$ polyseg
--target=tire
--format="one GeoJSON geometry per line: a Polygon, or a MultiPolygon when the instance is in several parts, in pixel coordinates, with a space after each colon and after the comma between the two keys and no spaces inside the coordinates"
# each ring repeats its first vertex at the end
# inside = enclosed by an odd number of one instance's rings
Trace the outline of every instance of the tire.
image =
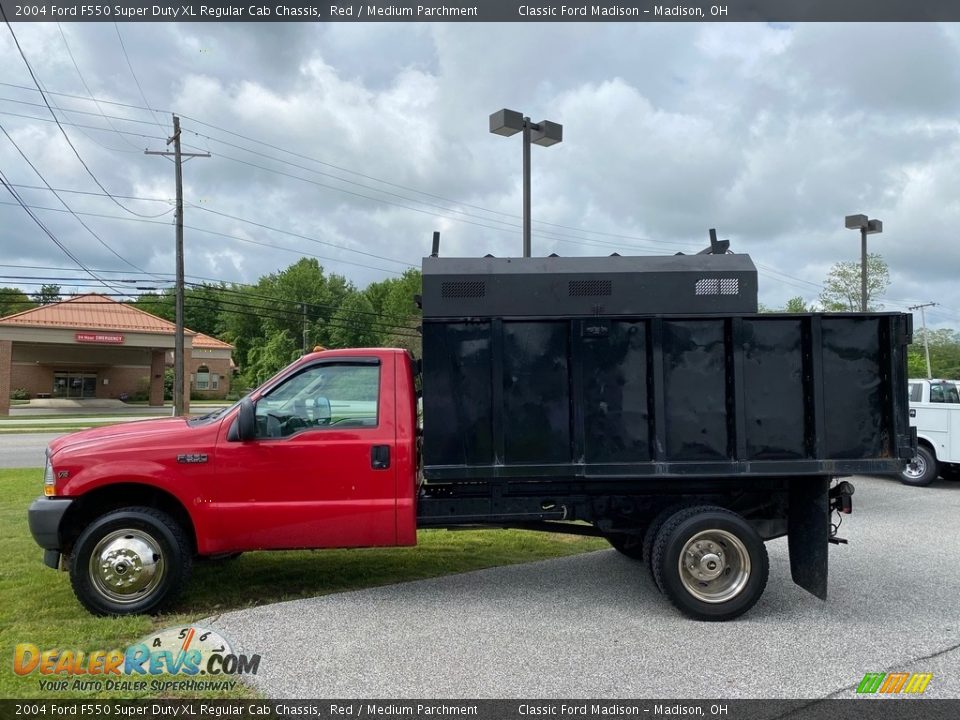
{"type": "Polygon", "coordinates": [[[642,547],[642,557],[646,559],[647,568],[651,579],[658,590],[662,593],[663,591],[656,579],[652,564],[652,554],[655,541],[658,534],[664,523],[672,516],[684,508],[684,505],[674,505],[661,510],[653,519],[648,526],[644,536],[642,547]]]}
{"type": "Polygon", "coordinates": [[[938,464],[934,455],[925,445],[918,445],[917,456],[910,460],[900,475],[901,483],[911,486],[926,486],[932,483],[938,476],[938,464]]]}
{"type": "Polygon", "coordinates": [[[183,528],[166,513],[150,507],[126,507],[109,512],[96,519],[81,533],[73,547],[69,568],[72,587],[77,598],[86,609],[96,615],[126,615],[156,613],[174,602],[187,582],[192,568],[192,548],[183,528]]]}
{"type": "Polygon", "coordinates": [[[681,510],[668,519],[659,532],[652,552],[652,563],[657,584],[675,607],[694,619],[712,621],[731,620],[748,611],[762,595],[768,579],[769,563],[764,543],[752,526],[740,515],[720,507],[702,506],[681,510]]]}
{"type": "Polygon", "coordinates": [[[643,560],[643,546],[641,534],[619,533],[612,533],[603,536],[615,550],[627,557],[634,560],[643,560]]]}

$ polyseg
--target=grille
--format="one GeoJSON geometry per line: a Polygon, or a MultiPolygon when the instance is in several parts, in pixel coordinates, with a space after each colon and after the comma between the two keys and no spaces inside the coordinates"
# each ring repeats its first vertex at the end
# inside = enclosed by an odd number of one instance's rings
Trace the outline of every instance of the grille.
{"type": "Polygon", "coordinates": [[[739,278],[704,278],[695,282],[695,295],[700,296],[729,295],[739,295],[739,278]]]}
{"type": "Polygon", "coordinates": [[[612,281],[608,280],[576,280],[568,282],[568,295],[572,297],[586,297],[609,296],[612,294],[612,281]]]}
{"type": "Polygon", "coordinates": [[[480,298],[485,297],[485,283],[482,281],[450,281],[442,283],[441,290],[441,294],[443,298],[480,298]]]}

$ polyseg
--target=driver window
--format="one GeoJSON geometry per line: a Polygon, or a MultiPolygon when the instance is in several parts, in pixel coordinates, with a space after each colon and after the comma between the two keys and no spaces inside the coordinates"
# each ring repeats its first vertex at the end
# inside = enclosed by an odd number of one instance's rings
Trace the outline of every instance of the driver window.
{"type": "Polygon", "coordinates": [[[285,437],[305,429],[376,427],[378,418],[379,366],[351,364],[333,365],[328,364],[309,368],[293,377],[260,399],[256,406],[256,429],[258,438],[276,438],[285,437]]]}

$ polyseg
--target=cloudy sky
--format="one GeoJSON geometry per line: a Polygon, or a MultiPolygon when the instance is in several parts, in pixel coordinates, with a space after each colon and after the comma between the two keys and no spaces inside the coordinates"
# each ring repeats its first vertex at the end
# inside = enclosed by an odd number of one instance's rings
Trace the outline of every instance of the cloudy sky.
{"type": "MultiPolygon", "coordinates": [[[[521,248],[521,140],[488,134],[487,115],[504,106],[564,124],[564,143],[533,150],[533,254],[589,255],[694,252],[705,246],[710,226],[759,265],[761,302],[774,307],[797,295],[813,301],[834,262],[859,258],[859,236],[843,228],[843,215],[861,212],[884,220],[884,233],[869,240],[890,264],[892,281],[883,305],[895,311],[925,300],[941,303],[927,317],[934,325],[960,327],[960,26],[929,24],[534,24],[201,24],[15,24],[14,31],[68,137],[91,172],[86,171],[52,119],[6,27],[0,29],[0,124],[51,186],[73,193],[31,189],[44,183],[0,132],[0,170],[70,255],[103,277],[154,279],[173,272],[173,164],[142,149],[164,150],[173,110],[183,116],[185,150],[213,154],[184,165],[187,275],[247,283],[309,254],[360,286],[401,272],[428,252],[432,230],[440,230],[445,255],[518,255],[521,248]]],[[[31,270],[13,266],[78,267],[3,190],[0,209],[0,274],[84,278],[81,270],[31,270]]]]}

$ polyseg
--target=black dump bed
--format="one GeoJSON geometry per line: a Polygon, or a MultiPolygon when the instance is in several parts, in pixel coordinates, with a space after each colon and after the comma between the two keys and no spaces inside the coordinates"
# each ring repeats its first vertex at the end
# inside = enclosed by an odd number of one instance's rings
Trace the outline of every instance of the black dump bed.
{"type": "Polygon", "coordinates": [[[757,314],[757,275],[749,256],[728,254],[663,257],[423,259],[424,480],[429,484],[491,479],[600,479],[825,475],[898,472],[913,452],[909,425],[905,353],[912,329],[911,316],[897,313],[841,314],[757,314]]]}

